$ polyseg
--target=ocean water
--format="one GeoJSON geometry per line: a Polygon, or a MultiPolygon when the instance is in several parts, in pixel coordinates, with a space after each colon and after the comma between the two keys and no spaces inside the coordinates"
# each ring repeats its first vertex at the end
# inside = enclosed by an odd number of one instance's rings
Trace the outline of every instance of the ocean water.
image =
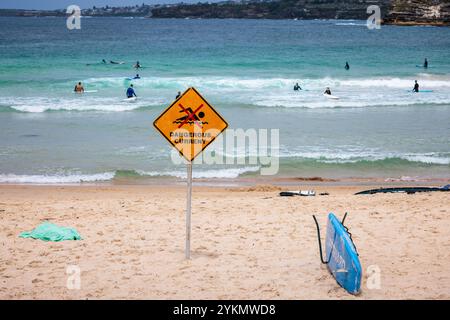
{"type": "MultiPolygon", "coordinates": [[[[173,100],[177,93],[193,85],[228,120],[231,129],[279,129],[279,177],[374,177],[416,179],[427,178],[450,179],[450,28],[384,26],[379,30],[367,30],[363,21],[225,20],[203,20],[96,18],[82,19],[82,30],[68,31],[63,18],[0,18],[0,183],[75,183],[127,179],[182,178],[186,175],[184,165],[171,163],[171,148],[152,126],[153,121],[173,100]],[[135,103],[124,102],[125,91],[136,71],[131,67],[138,59],[144,68],[138,71],[142,78],[132,82],[140,99],[135,103]],[[86,90],[98,91],[80,96],[71,92],[78,81],[82,81],[86,90]],[[340,100],[327,100],[322,93],[327,86],[340,100]],[[410,91],[417,79],[422,89],[434,91],[415,94],[410,91]],[[102,64],[101,59],[125,62],[120,65],[102,64]],[[419,67],[426,56],[431,67],[426,70],[419,67]],[[297,81],[305,90],[297,93],[291,89],[297,81]],[[346,60],[352,66],[348,72],[343,68],[346,60]]],[[[259,177],[261,164],[249,162],[238,164],[195,165],[194,178],[211,178],[259,177]]],[[[237,147],[226,152],[229,158],[242,159],[253,155],[251,150],[237,147]]]]}

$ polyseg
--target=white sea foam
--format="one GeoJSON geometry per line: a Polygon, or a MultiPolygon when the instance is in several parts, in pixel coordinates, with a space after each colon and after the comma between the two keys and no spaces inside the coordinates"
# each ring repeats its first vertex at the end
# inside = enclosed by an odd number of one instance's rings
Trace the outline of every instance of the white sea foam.
{"type": "MultiPolygon", "coordinates": [[[[104,172],[106,173],[90,174],[69,174],[65,175],[61,174],[55,175],[29,175],[7,174],[0,174],[0,183],[15,184],[73,184],[111,181],[117,176],[117,172],[104,172]]],[[[193,178],[198,179],[211,179],[215,178],[224,179],[234,179],[246,173],[258,172],[261,167],[243,167],[239,168],[214,169],[208,170],[197,170],[193,172],[193,178]]],[[[185,179],[187,175],[185,171],[146,171],[136,170],[135,173],[142,177],[173,177],[183,179],[185,179]]]]}
{"type": "MultiPolygon", "coordinates": [[[[193,178],[198,179],[210,179],[214,178],[227,179],[232,179],[237,178],[242,175],[248,173],[252,173],[260,171],[260,167],[249,167],[233,168],[221,169],[201,170],[197,170],[193,172],[193,178]]],[[[186,179],[187,175],[186,171],[165,171],[161,172],[137,171],[141,176],[146,176],[157,177],[157,176],[164,177],[174,177],[184,179],[186,179]]]]}
{"type": "Polygon", "coordinates": [[[439,157],[426,154],[417,154],[415,155],[402,155],[400,158],[410,161],[414,162],[418,162],[430,164],[449,165],[450,165],[450,158],[448,157],[439,157]]]}
{"type": "Polygon", "coordinates": [[[296,150],[288,151],[285,147],[285,151],[280,154],[280,158],[300,158],[314,160],[318,162],[334,164],[345,163],[354,163],[362,161],[367,161],[371,162],[376,161],[381,161],[395,159],[400,159],[415,162],[429,164],[446,165],[450,165],[450,155],[439,153],[407,153],[385,152],[374,150],[360,150],[357,148],[345,151],[341,150],[323,150],[304,152],[294,151],[296,150]]]}
{"type": "MultiPolygon", "coordinates": [[[[366,87],[371,88],[376,87],[399,88],[405,88],[407,89],[412,88],[413,80],[417,80],[414,79],[388,78],[376,78],[372,79],[359,79],[345,80],[339,81],[340,85],[344,86],[357,87],[366,87]]],[[[420,81],[421,87],[434,88],[450,88],[450,80],[440,80],[424,79],[420,81]]]]}
{"type": "Polygon", "coordinates": [[[360,26],[367,27],[367,24],[362,23],[358,23],[348,22],[349,23],[344,22],[342,23],[335,23],[336,26],[360,26]]]}
{"type": "Polygon", "coordinates": [[[161,101],[153,99],[145,99],[139,100],[135,103],[129,103],[120,98],[110,99],[112,98],[102,98],[70,99],[51,99],[39,97],[29,97],[25,98],[0,98],[0,105],[7,106],[17,111],[29,113],[40,113],[50,111],[90,111],[119,112],[130,111],[147,106],[161,105],[161,101]]]}
{"type": "MultiPolygon", "coordinates": [[[[300,79],[294,78],[248,78],[228,77],[208,76],[206,77],[179,77],[175,78],[165,77],[146,77],[133,81],[139,87],[170,88],[189,87],[191,86],[214,89],[225,89],[229,88],[244,89],[283,88],[287,87],[290,89],[300,79]]],[[[314,88],[323,88],[330,85],[340,86],[371,87],[407,88],[412,87],[412,81],[417,79],[392,77],[343,79],[327,77],[316,79],[301,78],[301,83],[314,88]]],[[[122,86],[127,83],[126,78],[108,77],[103,78],[91,78],[84,81],[85,84],[97,87],[113,87],[122,86]]],[[[450,87],[450,80],[446,77],[429,76],[423,77],[427,79],[420,80],[423,86],[436,87],[450,87]]]]}
{"type": "Polygon", "coordinates": [[[450,78],[441,76],[425,77],[418,78],[422,90],[433,90],[433,92],[416,94],[410,92],[415,79],[390,78],[339,79],[327,77],[318,79],[265,78],[211,77],[193,77],[167,78],[155,77],[143,78],[135,82],[135,88],[139,94],[139,98],[136,103],[124,103],[123,92],[117,92],[117,88],[124,90],[128,82],[124,78],[112,77],[86,79],[84,83],[87,88],[98,90],[98,93],[89,94],[78,96],[67,92],[65,87],[57,88],[65,93],[52,92],[53,98],[39,96],[25,97],[0,97],[0,108],[8,107],[17,111],[24,112],[38,113],[48,111],[90,111],[121,112],[155,106],[167,106],[174,100],[174,93],[188,87],[194,86],[217,104],[256,106],[260,107],[305,108],[317,109],[324,108],[356,108],[386,106],[437,105],[450,104],[450,78]],[[322,94],[325,87],[330,87],[334,95],[340,97],[339,101],[327,99],[322,94]],[[305,90],[298,92],[292,90],[293,86],[298,80],[305,90]]]}
{"type": "MultiPolygon", "coordinates": [[[[299,151],[292,148],[290,149],[283,145],[280,149],[278,154],[280,159],[292,159],[296,158],[315,161],[323,163],[335,164],[352,163],[356,163],[362,161],[374,162],[394,159],[398,159],[427,164],[446,165],[450,165],[450,155],[439,153],[406,153],[384,152],[369,149],[349,148],[345,151],[343,149],[337,150],[314,148],[310,151],[299,151]]],[[[257,152],[251,152],[243,150],[236,150],[233,154],[229,153],[222,153],[218,152],[217,154],[229,158],[247,158],[258,157],[257,152]]]]}
{"type": "Polygon", "coordinates": [[[60,175],[27,175],[5,174],[0,175],[0,183],[7,183],[30,184],[72,184],[86,182],[93,182],[108,181],[113,179],[115,174],[114,172],[108,172],[104,173],[87,175],[89,174],[60,175]]]}

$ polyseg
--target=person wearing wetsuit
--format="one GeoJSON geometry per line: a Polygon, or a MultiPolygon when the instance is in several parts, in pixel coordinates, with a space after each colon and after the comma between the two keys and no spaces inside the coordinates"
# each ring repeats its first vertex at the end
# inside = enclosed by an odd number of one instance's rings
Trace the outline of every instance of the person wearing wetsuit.
{"type": "Polygon", "coordinates": [[[324,93],[324,94],[329,95],[331,95],[331,91],[329,87],[327,87],[324,93]]]}
{"type": "Polygon", "coordinates": [[[349,70],[350,68],[349,64],[347,63],[349,62],[346,62],[345,67],[346,70],[349,70]]]}
{"type": "Polygon", "coordinates": [[[84,87],[83,87],[81,82],[80,82],[75,86],[74,91],[74,92],[79,93],[83,93],[84,91],[84,87]]]}
{"type": "Polygon", "coordinates": [[[428,68],[428,62],[427,58],[425,58],[423,67],[426,68],[428,68]]]}
{"type": "Polygon", "coordinates": [[[128,88],[126,93],[127,97],[128,98],[137,97],[137,96],[134,90],[133,85],[132,83],[129,88],[128,88]]]}
{"type": "Polygon", "coordinates": [[[176,99],[180,98],[181,94],[181,92],[179,91],[175,99],[176,99]]]}
{"type": "Polygon", "coordinates": [[[413,89],[413,93],[414,92],[418,93],[419,91],[419,85],[417,81],[418,80],[415,80],[415,84],[413,89]]]}
{"type": "Polygon", "coordinates": [[[302,90],[302,89],[297,82],[294,87],[294,91],[302,90]]]}
{"type": "Polygon", "coordinates": [[[107,63],[105,59],[102,59],[102,63],[105,64],[107,63]]]}
{"type": "Polygon", "coordinates": [[[140,75],[139,74],[135,74],[137,75],[133,78],[136,79],[140,79],[140,75]]]}
{"type": "Polygon", "coordinates": [[[136,69],[142,68],[141,67],[140,62],[138,61],[137,61],[134,67],[136,69]]]}

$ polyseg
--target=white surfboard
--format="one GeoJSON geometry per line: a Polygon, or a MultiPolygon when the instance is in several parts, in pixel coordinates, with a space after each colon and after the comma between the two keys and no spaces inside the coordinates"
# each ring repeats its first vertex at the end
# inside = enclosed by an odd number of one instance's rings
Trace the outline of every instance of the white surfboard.
{"type": "Polygon", "coordinates": [[[136,102],[137,101],[137,97],[133,97],[131,98],[127,98],[122,101],[126,102],[130,102],[128,103],[136,102]]]}
{"type": "Polygon", "coordinates": [[[323,94],[326,98],[334,100],[339,100],[339,97],[332,95],[323,93],[325,94],[323,94]]]}
{"type": "Polygon", "coordinates": [[[97,90],[86,90],[83,92],[77,92],[73,91],[73,93],[77,94],[90,93],[96,93],[99,91],[97,90]]]}

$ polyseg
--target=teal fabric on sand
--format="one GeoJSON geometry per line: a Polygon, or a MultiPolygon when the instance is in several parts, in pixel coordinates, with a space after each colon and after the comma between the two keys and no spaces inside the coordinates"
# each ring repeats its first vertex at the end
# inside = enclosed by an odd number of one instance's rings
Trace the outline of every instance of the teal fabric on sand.
{"type": "Polygon", "coordinates": [[[51,241],[55,242],[67,240],[82,240],[81,236],[78,233],[74,228],[62,227],[49,222],[44,222],[37,227],[33,230],[29,232],[22,232],[18,237],[24,238],[28,238],[39,239],[45,241],[51,241]]]}

